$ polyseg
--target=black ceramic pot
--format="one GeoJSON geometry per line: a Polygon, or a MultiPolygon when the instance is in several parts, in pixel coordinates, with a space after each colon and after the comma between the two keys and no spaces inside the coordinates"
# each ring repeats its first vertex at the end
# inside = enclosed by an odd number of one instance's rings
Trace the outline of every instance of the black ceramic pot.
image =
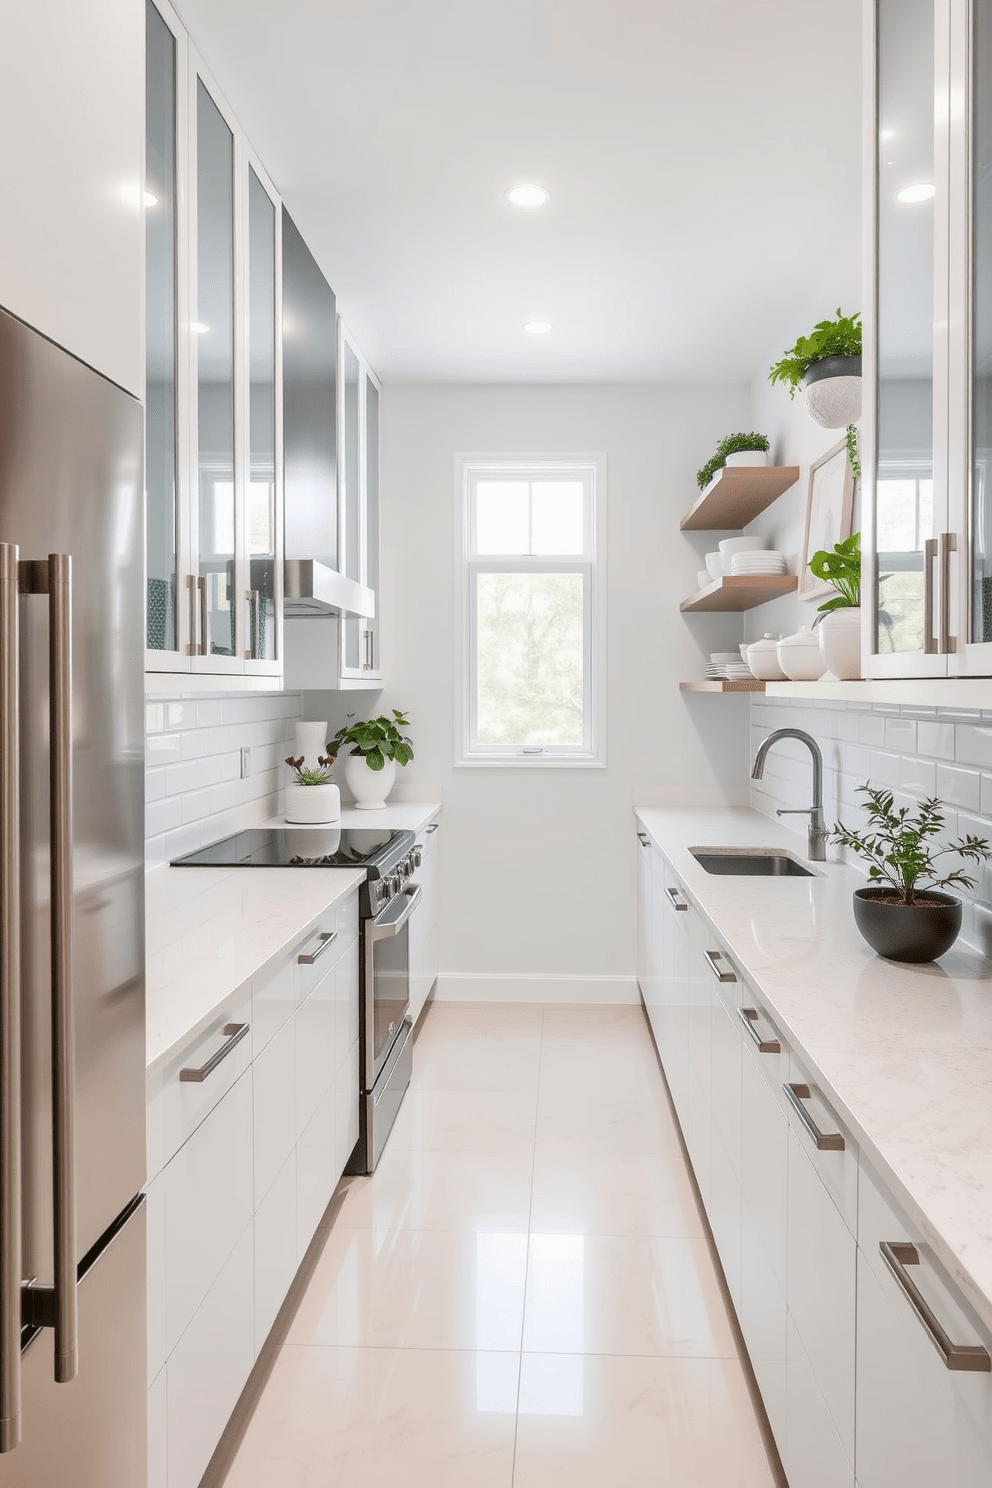
{"type": "Polygon", "coordinates": [[[836,355],[823,358],[811,364],[807,369],[803,378],[803,386],[808,386],[813,383],[837,376],[862,377],[862,359],[860,355],[836,355]]]}
{"type": "Polygon", "coordinates": [[[941,901],[936,904],[907,905],[879,899],[877,888],[862,888],[855,891],[853,900],[855,921],[864,939],[879,955],[896,961],[919,963],[931,962],[950,949],[961,929],[962,907],[959,900],[938,890],[926,890],[927,897],[941,901]]]}

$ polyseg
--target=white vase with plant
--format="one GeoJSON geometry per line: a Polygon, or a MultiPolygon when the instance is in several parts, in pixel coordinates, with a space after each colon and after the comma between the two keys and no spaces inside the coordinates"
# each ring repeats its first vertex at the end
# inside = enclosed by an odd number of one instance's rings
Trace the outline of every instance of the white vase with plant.
{"type": "Polygon", "coordinates": [[[285,819],[290,823],[318,824],[337,822],[340,817],[340,790],[328,773],[334,761],[331,755],[319,755],[316,769],[308,767],[304,755],[286,757],[286,762],[291,768],[295,777],[286,784],[285,819]]]}
{"type": "Polygon", "coordinates": [[[404,766],[414,757],[411,741],[399,730],[409,726],[405,715],[394,708],[392,718],[383,715],[374,719],[346,725],[326,745],[337,753],[345,745],[352,746],[344,761],[345,779],[354,796],[356,809],[371,810],[385,809],[388,795],[394,783],[397,765],[404,766]]]}
{"type": "Polygon", "coordinates": [[[861,564],[860,533],[855,533],[834,547],[830,552],[822,550],[813,554],[808,565],[814,576],[829,584],[837,593],[818,608],[823,616],[818,627],[821,654],[831,676],[838,680],[860,680],[862,676],[861,661],[861,564]]]}

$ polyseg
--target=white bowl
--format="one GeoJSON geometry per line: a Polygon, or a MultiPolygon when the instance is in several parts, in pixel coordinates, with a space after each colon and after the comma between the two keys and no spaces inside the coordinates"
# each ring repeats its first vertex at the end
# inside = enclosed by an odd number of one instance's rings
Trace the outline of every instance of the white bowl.
{"type": "Polygon", "coordinates": [[[696,575],[697,585],[700,589],[706,588],[712,581],[709,571],[704,569],[703,571],[698,571],[696,575]]]}
{"type": "Polygon", "coordinates": [[[705,554],[705,562],[706,568],[712,580],[717,580],[723,575],[722,554],[718,551],[705,554]]]}
{"type": "Polygon", "coordinates": [[[719,544],[719,549],[723,574],[728,575],[732,573],[732,563],[734,555],[741,552],[757,552],[766,549],[767,538],[748,536],[741,536],[722,540],[719,544]]]}
{"type": "Polygon", "coordinates": [[[714,663],[720,664],[737,663],[739,659],[738,654],[734,652],[717,652],[709,654],[709,660],[714,663]]]}

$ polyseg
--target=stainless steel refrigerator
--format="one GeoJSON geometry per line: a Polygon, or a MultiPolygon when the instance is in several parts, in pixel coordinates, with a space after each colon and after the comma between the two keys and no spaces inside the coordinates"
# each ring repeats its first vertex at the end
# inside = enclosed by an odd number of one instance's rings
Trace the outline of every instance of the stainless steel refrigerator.
{"type": "Polygon", "coordinates": [[[139,1488],[146,1478],[145,1347],[143,805],[143,504],[141,407],[134,399],[13,317],[0,313],[0,1488],[139,1488]]]}

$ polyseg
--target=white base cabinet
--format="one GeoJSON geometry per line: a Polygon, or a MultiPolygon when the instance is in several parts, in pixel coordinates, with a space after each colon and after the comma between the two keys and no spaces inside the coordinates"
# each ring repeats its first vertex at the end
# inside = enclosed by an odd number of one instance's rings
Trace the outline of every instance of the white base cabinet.
{"type": "Polygon", "coordinates": [[[992,1373],[948,1368],[879,1251],[884,1240],[918,1247],[911,1279],[953,1342],[992,1353],[992,1333],[984,1328],[931,1257],[926,1244],[859,1152],[785,1035],[774,1023],[647,833],[638,832],[638,982],[710,1225],[790,1488],[982,1488],[992,1483],[992,1373]]]}
{"type": "Polygon", "coordinates": [[[422,853],[422,861],[414,880],[422,886],[422,898],[409,923],[410,1017],[416,1022],[436,982],[439,969],[438,891],[439,839],[439,821],[435,818],[417,831],[416,842],[422,853]]]}
{"type": "Polygon", "coordinates": [[[358,1138],[359,1107],[357,890],[334,906],[285,961],[226,1010],[149,1084],[148,1286],[149,1482],[160,1488],[197,1487],[358,1138]],[[201,1067],[227,1044],[230,1052],[199,1082],[180,1081],[181,1069],[201,1067]],[[332,947],[313,965],[299,965],[298,954],[320,944],[320,934],[334,935],[332,947]],[[249,1028],[237,1044],[230,1044],[233,1024],[249,1028]]]}

